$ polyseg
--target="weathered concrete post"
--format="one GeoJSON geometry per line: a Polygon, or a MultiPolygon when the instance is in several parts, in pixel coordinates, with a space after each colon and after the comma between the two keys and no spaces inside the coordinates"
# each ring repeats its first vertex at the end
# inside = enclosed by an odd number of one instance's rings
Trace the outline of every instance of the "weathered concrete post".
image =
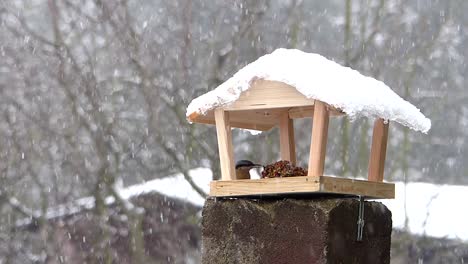
{"type": "Polygon", "coordinates": [[[307,263],[389,263],[392,225],[391,213],[383,204],[376,202],[364,202],[364,227],[362,241],[357,242],[359,200],[350,198],[307,198],[299,199],[285,198],[251,199],[208,199],[203,209],[202,232],[202,264],[225,264],[230,263],[247,264],[266,263],[270,264],[281,263],[292,263],[296,264],[307,263]]]}

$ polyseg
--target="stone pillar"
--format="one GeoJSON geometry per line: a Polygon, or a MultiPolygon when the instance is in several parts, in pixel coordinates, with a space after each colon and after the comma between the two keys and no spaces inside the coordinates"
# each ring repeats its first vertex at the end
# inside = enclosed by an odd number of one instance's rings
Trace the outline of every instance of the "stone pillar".
{"type": "Polygon", "coordinates": [[[210,198],[206,202],[203,209],[202,230],[202,264],[224,264],[235,263],[239,264],[312,263],[390,263],[390,249],[392,225],[391,212],[382,204],[378,202],[365,202],[364,218],[365,222],[362,242],[356,241],[359,200],[350,198],[322,198],[294,199],[290,198],[244,199],[215,199],[210,198]]]}

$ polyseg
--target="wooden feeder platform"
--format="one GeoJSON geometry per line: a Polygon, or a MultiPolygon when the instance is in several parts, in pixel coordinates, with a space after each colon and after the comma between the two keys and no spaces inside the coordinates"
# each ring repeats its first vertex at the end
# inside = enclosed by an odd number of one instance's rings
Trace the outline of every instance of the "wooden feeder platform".
{"type": "Polygon", "coordinates": [[[238,100],[228,106],[215,108],[202,115],[194,113],[187,118],[193,122],[216,125],[222,180],[211,182],[210,196],[219,197],[254,196],[263,195],[318,194],[330,194],[348,196],[360,196],[378,199],[392,199],[395,195],[394,184],[383,182],[384,166],[388,133],[388,123],[381,118],[376,119],[374,126],[369,164],[368,180],[357,180],[346,178],[324,176],[324,169],[328,132],[329,118],[344,115],[342,111],[321,101],[307,98],[293,87],[284,83],[259,79],[251,83],[249,89],[241,94],[238,100]],[[244,179],[238,176],[234,167],[234,163],[231,128],[235,127],[253,129],[265,131],[275,127],[279,127],[280,159],[296,164],[296,157],[293,120],[298,118],[312,118],[313,122],[307,176],[288,177],[282,178],[244,179]]]}
{"type": "Polygon", "coordinates": [[[371,199],[393,199],[395,196],[395,185],[391,183],[370,181],[336,177],[328,176],[299,176],[295,177],[271,178],[256,179],[212,181],[210,185],[210,196],[217,197],[259,196],[285,194],[332,194],[350,196],[361,196],[371,199]]]}
{"type": "MultiPolygon", "coordinates": [[[[249,81],[249,88],[242,91],[235,100],[229,102],[229,97],[236,91],[234,86],[227,90],[224,86],[212,93],[203,95],[195,103],[193,108],[187,113],[187,117],[190,122],[215,125],[217,133],[219,155],[220,159],[221,180],[211,182],[210,196],[217,197],[223,197],[301,194],[330,194],[348,196],[359,196],[378,199],[393,199],[395,195],[395,184],[383,182],[389,127],[389,123],[385,116],[376,115],[373,128],[368,167],[367,180],[358,180],[347,178],[324,176],[325,162],[330,118],[345,115],[343,110],[333,106],[332,102],[322,101],[280,80],[265,80],[254,76],[249,81]],[[296,165],[296,155],[293,120],[301,118],[312,118],[311,140],[307,170],[307,176],[279,178],[247,179],[236,170],[232,141],[232,128],[252,129],[262,131],[267,131],[275,127],[279,129],[280,160],[285,160],[296,165]],[[212,104],[209,108],[205,103],[221,97],[223,104],[212,104]]],[[[357,74],[356,76],[370,85],[381,86],[381,82],[357,74]]],[[[383,100],[380,93],[362,94],[373,97],[379,102],[383,100]]],[[[413,114],[422,120],[426,119],[415,107],[413,114]]],[[[309,77],[312,87],[317,73],[311,73],[309,77]]],[[[428,129],[426,123],[421,123],[422,131],[428,129]]],[[[362,111],[366,111],[372,104],[364,106],[362,111]]],[[[406,125],[415,120],[403,120],[406,125]]],[[[390,87],[385,87],[384,91],[391,91],[390,87]]],[[[399,98],[402,104],[407,102],[399,98]]],[[[352,97],[349,103],[354,104],[352,97]]],[[[318,92],[312,90],[311,94],[318,92]]],[[[392,92],[387,93],[393,97],[392,92]]]]}

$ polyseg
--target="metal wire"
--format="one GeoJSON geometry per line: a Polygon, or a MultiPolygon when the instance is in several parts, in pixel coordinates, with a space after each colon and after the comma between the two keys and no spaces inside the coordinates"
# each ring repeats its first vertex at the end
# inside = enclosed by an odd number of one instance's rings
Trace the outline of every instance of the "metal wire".
{"type": "Polygon", "coordinates": [[[365,223],[364,216],[364,198],[363,196],[359,196],[359,209],[358,213],[357,230],[357,241],[362,241],[364,228],[365,223]]]}

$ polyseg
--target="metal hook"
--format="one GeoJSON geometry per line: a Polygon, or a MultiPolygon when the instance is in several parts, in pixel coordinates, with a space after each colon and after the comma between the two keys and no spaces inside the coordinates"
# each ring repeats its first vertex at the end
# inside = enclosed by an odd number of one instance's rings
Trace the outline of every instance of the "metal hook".
{"type": "Polygon", "coordinates": [[[365,223],[364,216],[364,198],[363,196],[359,196],[359,209],[358,213],[357,230],[357,241],[362,241],[364,228],[365,223]]]}

